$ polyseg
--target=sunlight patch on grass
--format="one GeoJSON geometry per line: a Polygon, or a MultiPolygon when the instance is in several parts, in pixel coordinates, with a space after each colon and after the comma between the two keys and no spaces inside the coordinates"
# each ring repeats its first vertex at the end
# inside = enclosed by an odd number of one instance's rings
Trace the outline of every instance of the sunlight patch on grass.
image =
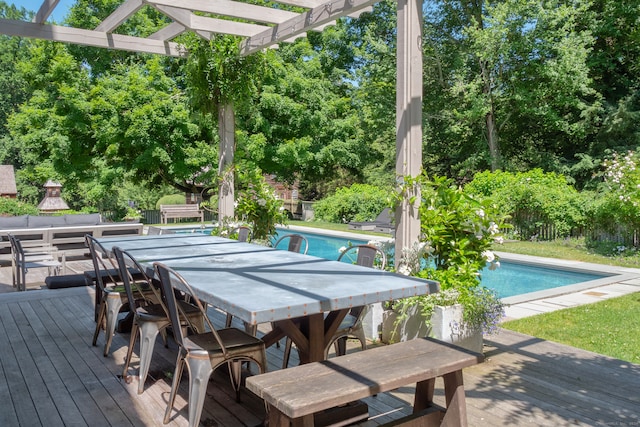
{"type": "Polygon", "coordinates": [[[640,360],[640,292],[603,301],[507,322],[502,325],[504,328],[547,340],[561,343],[638,364],[640,360]]]}

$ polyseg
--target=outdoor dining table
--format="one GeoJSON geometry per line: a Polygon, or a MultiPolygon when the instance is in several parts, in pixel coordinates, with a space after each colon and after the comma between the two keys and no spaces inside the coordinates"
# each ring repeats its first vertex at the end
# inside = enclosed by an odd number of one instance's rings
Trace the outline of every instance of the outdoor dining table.
{"type": "Polygon", "coordinates": [[[273,345],[284,336],[289,336],[298,348],[301,363],[324,360],[324,348],[350,309],[354,307],[434,292],[439,290],[437,282],[359,266],[214,236],[193,233],[144,236],[108,237],[97,239],[109,252],[115,245],[128,252],[152,274],[153,262],[160,262],[174,269],[188,281],[197,297],[211,305],[251,325],[271,322],[275,327],[262,338],[267,346],[273,345]]]}

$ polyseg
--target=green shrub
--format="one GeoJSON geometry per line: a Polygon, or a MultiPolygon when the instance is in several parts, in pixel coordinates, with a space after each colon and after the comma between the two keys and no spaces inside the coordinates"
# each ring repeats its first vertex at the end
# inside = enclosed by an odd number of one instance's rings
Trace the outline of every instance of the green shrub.
{"type": "Polygon", "coordinates": [[[519,233],[518,238],[523,239],[529,239],[537,235],[543,226],[551,226],[555,232],[550,238],[570,236],[574,230],[582,229],[586,225],[588,207],[591,201],[592,194],[580,193],[572,186],[568,184],[567,179],[561,174],[544,172],[538,168],[524,173],[498,172],[484,172],[476,174],[471,182],[466,185],[464,189],[467,194],[477,195],[490,198],[499,208],[502,212],[512,217],[511,222],[519,233]]]}
{"type": "Polygon", "coordinates": [[[629,151],[623,155],[614,154],[611,159],[604,161],[604,190],[592,209],[586,243],[591,248],[598,248],[600,252],[606,252],[610,254],[617,254],[625,250],[625,246],[638,246],[636,234],[640,227],[640,171],[637,166],[640,161],[638,153],[629,151]]]}
{"type": "Polygon", "coordinates": [[[0,216],[16,216],[28,214],[31,215],[37,215],[39,211],[36,206],[14,199],[10,198],[0,197],[0,216]]]}
{"type": "Polygon", "coordinates": [[[354,184],[350,187],[342,187],[336,190],[334,194],[319,201],[314,204],[314,217],[319,220],[337,223],[347,223],[353,221],[370,221],[375,219],[381,212],[386,207],[390,205],[391,190],[385,189],[371,185],[365,184],[354,184]]]}
{"type": "Polygon", "coordinates": [[[186,196],[183,194],[175,194],[171,195],[167,195],[160,198],[156,204],[156,209],[160,209],[160,205],[173,205],[186,204],[186,196]]]}

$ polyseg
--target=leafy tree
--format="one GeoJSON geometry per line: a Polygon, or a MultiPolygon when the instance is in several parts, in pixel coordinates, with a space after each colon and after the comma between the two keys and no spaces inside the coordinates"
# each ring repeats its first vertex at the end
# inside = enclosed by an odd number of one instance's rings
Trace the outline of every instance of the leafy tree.
{"type": "MultiPolygon", "coordinates": [[[[86,65],[91,71],[91,76],[97,78],[110,71],[115,64],[126,63],[143,63],[154,57],[165,63],[165,66],[170,67],[175,60],[154,55],[133,52],[70,44],[68,49],[78,62],[86,65]]],[[[69,25],[77,28],[94,29],[107,17],[113,13],[123,2],[119,0],[77,0],[71,7],[65,21],[69,25]]],[[[168,24],[169,22],[166,16],[154,8],[148,6],[142,8],[136,13],[118,26],[115,33],[142,37],[147,37],[168,24]]]]}
{"type": "Polygon", "coordinates": [[[256,97],[254,107],[243,120],[247,134],[246,143],[241,149],[267,173],[275,173],[281,180],[289,182],[299,179],[305,198],[314,198],[329,191],[341,182],[351,183],[360,177],[367,149],[361,142],[357,119],[347,92],[348,84],[340,78],[341,72],[328,64],[323,55],[305,39],[301,39],[292,44],[281,46],[277,53],[268,59],[269,70],[256,97]]]}
{"type": "Polygon", "coordinates": [[[88,88],[87,73],[73,59],[62,44],[38,41],[30,44],[25,59],[17,64],[18,73],[24,80],[29,97],[8,119],[7,127],[10,132],[10,138],[5,138],[5,156],[9,158],[17,171],[17,183],[21,196],[35,204],[40,198],[43,183],[50,179],[74,181],[76,174],[86,170],[91,170],[90,161],[77,147],[82,147],[90,138],[90,130],[86,113],[86,96],[88,88]]]}
{"type": "Polygon", "coordinates": [[[471,171],[489,167],[494,170],[505,166],[510,169],[523,169],[538,165],[551,170],[574,156],[578,142],[594,132],[593,124],[600,107],[598,94],[592,88],[586,61],[592,39],[588,31],[579,31],[577,20],[587,10],[583,3],[569,4],[557,1],[543,2],[514,0],[501,2],[436,2],[425,17],[426,49],[426,85],[433,90],[436,101],[424,104],[430,130],[434,130],[434,136],[426,148],[428,167],[440,168],[435,162],[445,160],[438,152],[456,155],[448,174],[468,175],[471,171]],[[483,156],[478,149],[484,144],[486,148],[483,156]]]}
{"type": "Polygon", "coordinates": [[[108,167],[130,171],[135,182],[165,183],[186,192],[199,192],[195,180],[197,172],[210,168],[215,161],[217,151],[208,142],[210,136],[200,122],[195,122],[187,107],[185,96],[176,86],[175,81],[165,74],[161,62],[153,58],[143,65],[116,66],[116,71],[98,79],[90,94],[91,125],[95,142],[90,152],[92,158],[103,157],[108,167]]]}
{"type": "MultiPolygon", "coordinates": [[[[30,42],[29,39],[0,35],[0,139],[6,135],[5,126],[7,118],[26,97],[26,84],[16,69],[16,64],[24,58],[28,51],[27,47],[30,42]]],[[[22,7],[19,11],[15,6],[9,6],[4,1],[0,1],[0,18],[16,20],[25,20],[27,17],[27,12],[22,7]]],[[[8,161],[7,156],[3,153],[3,149],[0,146],[0,163],[8,161]]]]}

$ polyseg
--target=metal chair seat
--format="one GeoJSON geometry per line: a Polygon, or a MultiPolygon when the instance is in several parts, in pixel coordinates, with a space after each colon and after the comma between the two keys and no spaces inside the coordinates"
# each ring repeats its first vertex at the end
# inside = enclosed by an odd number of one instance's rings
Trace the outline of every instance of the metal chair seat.
{"type": "MultiPolygon", "coordinates": [[[[134,271],[144,272],[144,269],[131,254],[114,246],[113,252],[119,267],[119,273],[123,280],[123,286],[129,301],[136,301],[129,305],[130,314],[133,318],[130,340],[122,376],[125,381],[131,381],[128,372],[132,357],[135,344],[139,335],[140,341],[139,364],[139,375],[138,394],[143,393],[157,336],[160,332],[166,347],[167,339],[166,329],[171,325],[161,288],[149,277],[143,273],[145,279],[141,282],[134,280],[130,272],[132,265],[134,271]],[[148,299],[148,293],[143,290],[151,290],[156,298],[148,299]],[[138,291],[137,298],[134,292],[134,287],[138,291]]],[[[204,332],[204,322],[199,309],[183,300],[179,300],[179,305],[185,316],[182,320],[183,327],[185,335],[188,327],[197,332],[204,332]]]]}
{"type": "Polygon", "coordinates": [[[265,372],[267,365],[265,342],[254,336],[237,328],[228,328],[216,330],[206,314],[206,310],[201,301],[195,297],[192,288],[181,275],[164,264],[154,263],[156,274],[160,280],[174,332],[174,336],[179,348],[173,381],[164,420],[165,425],[170,419],[171,413],[185,365],[189,374],[189,394],[188,398],[189,426],[196,427],[200,422],[208,382],[214,370],[223,365],[229,365],[231,382],[236,394],[236,400],[240,400],[241,371],[242,363],[253,362],[257,365],[260,373],[265,372]],[[175,297],[174,288],[193,298],[209,327],[209,332],[185,336],[180,328],[179,307],[175,297]]]}

